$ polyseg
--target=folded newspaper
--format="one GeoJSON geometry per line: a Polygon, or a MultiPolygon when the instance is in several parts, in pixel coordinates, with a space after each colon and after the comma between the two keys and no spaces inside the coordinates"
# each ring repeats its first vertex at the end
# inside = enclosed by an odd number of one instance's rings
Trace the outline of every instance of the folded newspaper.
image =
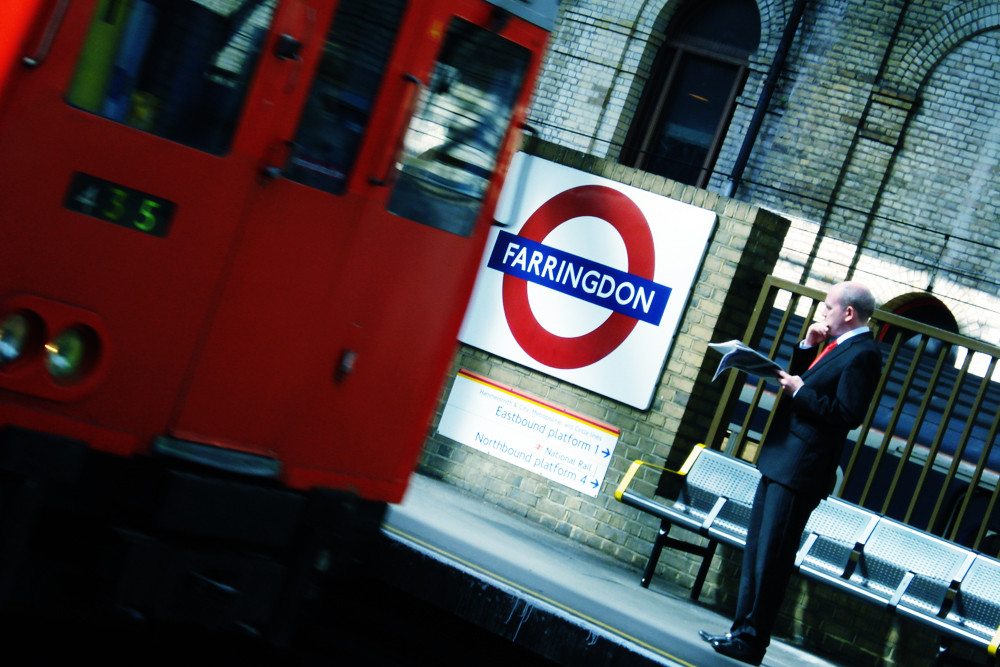
{"type": "Polygon", "coordinates": [[[714,376],[713,381],[717,378],[726,370],[733,368],[764,378],[777,378],[777,371],[782,370],[781,366],[772,360],[737,340],[732,340],[724,343],[710,343],[708,346],[721,353],[723,357],[714,376]]]}

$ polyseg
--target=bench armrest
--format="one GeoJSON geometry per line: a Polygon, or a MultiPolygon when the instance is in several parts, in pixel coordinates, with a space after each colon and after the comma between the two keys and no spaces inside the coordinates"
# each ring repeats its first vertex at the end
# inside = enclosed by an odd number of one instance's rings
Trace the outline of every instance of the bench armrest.
{"type": "Polygon", "coordinates": [[[895,610],[910,584],[916,576],[912,570],[905,573],[905,574],[888,602],[888,608],[895,610]]]}
{"type": "Polygon", "coordinates": [[[639,468],[643,466],[648,466],[674,474],[681,476],[687,475],[700,454],[705,447],[703,444],[697,444],[688,456],[681,468],[677,470],[668,469],[638,460],[633,461],[629,468],[616,489],[614,495],[617,501],[621,501],[624,493],[627,489],[639,468]]]}

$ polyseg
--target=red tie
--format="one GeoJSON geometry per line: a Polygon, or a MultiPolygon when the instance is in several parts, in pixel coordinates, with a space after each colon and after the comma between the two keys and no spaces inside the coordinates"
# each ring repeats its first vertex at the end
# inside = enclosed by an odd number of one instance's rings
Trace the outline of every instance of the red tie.
{"type": "Polygon", "coordinates": [[[821,359],[837,345],[837,341],[835,339],[825,347],[809,366],[809,369],[813,368],[821,359]]]}

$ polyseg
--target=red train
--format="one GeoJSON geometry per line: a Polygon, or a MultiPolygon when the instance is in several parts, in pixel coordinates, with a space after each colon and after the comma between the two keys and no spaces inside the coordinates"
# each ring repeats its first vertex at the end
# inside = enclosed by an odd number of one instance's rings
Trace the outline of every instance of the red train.
{"type": "Polygon", "coordinates": [[[0,612],[69,607],[98,597],[132,616],[186,619],[271,633],[326,558],[379,520],[384,504],[401,500],[450,360],[505,169],[512,155],[557,6],[556,0],[20,0],[0,7],[5,38],[0,48],[0,495],[0,612]],[[224,590],[227,604],[204,602],[224,590]]]}

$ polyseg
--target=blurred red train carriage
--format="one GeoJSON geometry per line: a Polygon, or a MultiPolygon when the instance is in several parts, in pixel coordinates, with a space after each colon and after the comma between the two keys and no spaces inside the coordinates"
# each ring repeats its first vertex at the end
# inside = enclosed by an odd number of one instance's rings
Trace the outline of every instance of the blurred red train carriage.
{"type": "Polygon", "coordinates": [[[377,520],[385,503],[402,499],[449,362],[506,166],[512,155],[557,6],[556,0],[22,0],[0,8],[6,39],[0,51],[0,502],[0,611],[30,608],[75,594],[91,557],[119,563],[109,579],[91,583],[119,609],[138,615],[197,617],[196,589],[184,600],[186,581],[229,589],[235,600],[204,623],[239,623],[266,632],[277,603],[309,578],[316,551],[333,549],[347,525],[377,520]],[[96,525],[108,528],[107,544],[95,538],[96,525]]]}

